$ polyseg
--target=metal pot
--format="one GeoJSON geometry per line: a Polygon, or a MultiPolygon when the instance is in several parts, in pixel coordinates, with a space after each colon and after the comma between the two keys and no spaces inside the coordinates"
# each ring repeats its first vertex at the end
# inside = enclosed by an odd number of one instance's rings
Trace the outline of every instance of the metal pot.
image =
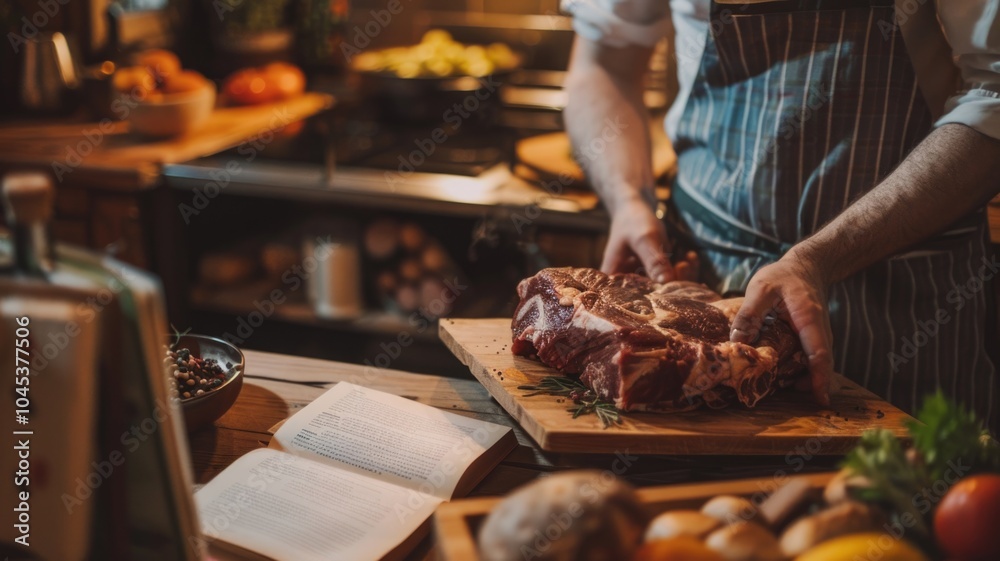
{"type": "Polygon", "coordinates": [[[470,76],[448,77],[425,77],[403,78],[387,72],[358,72],[362,95],[377,102],[384,119],[403,121],[411,123],[433,123],[470,124],[488,127],[497,123],[501,107],[501,93],[504,82],[508,81],[516,69],[508,69],[479,78],[470,76]]]}

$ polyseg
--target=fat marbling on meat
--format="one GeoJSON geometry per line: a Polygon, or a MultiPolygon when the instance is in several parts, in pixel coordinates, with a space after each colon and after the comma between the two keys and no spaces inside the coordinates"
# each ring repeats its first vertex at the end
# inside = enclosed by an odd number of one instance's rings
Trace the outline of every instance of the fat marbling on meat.
{"type": "Polygon", "coordinates": [[[602,399],[613,402],[620,410],[665,411],[691,409],[703,404],[716,408],[739,402],[751,408],[776,389],[791,384],[805,369],[805,357],[794,331],[780,319],[764,327],[754,345],[729,342],[730,326],[742,299],[725,299],[702,284],[678,281],[661,284],[635,274],[606,274],[590,268],[548,268],[522,281],[517,288],[520,299],[512,320],[513,354],[532,357],[566,374],[576,375],[602,399]]]}

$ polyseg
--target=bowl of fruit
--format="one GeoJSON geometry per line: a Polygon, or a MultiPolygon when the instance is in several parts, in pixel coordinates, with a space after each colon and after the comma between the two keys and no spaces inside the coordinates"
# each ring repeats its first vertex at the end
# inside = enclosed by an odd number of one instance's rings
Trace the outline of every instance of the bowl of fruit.
{"type": "Polygon", "coordinates": [[[168,371],[171,394],[180,401],[187,430],[193,432],[209,426],[229,410],[235,402],[242,388],[245,357],[237,347],[221,339],[204,335],[180,334],[170,338],[165,351],[164,364],[168,371]]]}
{"type": "Polygon", "coordinates": [[[415,45],[367,51],[356,55],[350,63],[351,69],[357,76],[360,90],[369,98],[377,99],[385,118],[413,122],[446,122],[458,128],[467,117],[493,123],[499,116],[502,87],[520,66],[521,56],[504,43],[477,44],[457,42],[447,31],[433,28],[415,45]]]}
{"type": "Polygon", "coordinates": [[[135,65],[117,69],[113,77],[113,83],[117,94],[112,107],[115,113],[128,118],[133,131],[145,136],[154,137],[178,136],[197,129],[207,120],[215,105],[216,89],[213,83],[197,72],[183,69],[178,58],[171,51],[153,50],[144,52],[137,57],[135,65]]]}

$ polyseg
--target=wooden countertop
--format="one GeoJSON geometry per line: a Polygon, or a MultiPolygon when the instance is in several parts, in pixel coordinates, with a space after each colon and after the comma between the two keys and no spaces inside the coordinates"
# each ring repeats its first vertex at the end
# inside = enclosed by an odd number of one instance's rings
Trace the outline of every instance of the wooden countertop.
{"type": "Polygon", "coordinates": [[[224,151],[248,140],[301,120],[331,106],[334,98],[326,94],[307,93],[296,98],[256,106],[216,108],[203,125],[191,133],[167,139],[147,139],[130,132],[128,121],[66,122],[34,123],[0,126],[0,166],[8,168],[30,166],[54,172],[54,166],[61,163],[62,176],[77,182],[99,185],[103,188],[138,189],[153,186],[163,165],[187,161],[224,151]]]}
{"type": "MultiPolygon", "coordinates": [[[[242,455],[256,448],[265,447],[270,440],[269,428],[302,408],[338,381],[348,381],[409,398],[425,404],[514,428],[520,445],[473,490],[472,496],[502,495],[546,472],[577,468],[611,470],[639,486],[752,477],[772,477],[833,469],[839,458],[815,456],[807,451],[789,450],[787,455],[761,457],[755,456],[634,456],[626,449],[615,455],[554,454],[542,452],[477,381],[398,371],[368,369],[358,365],[245,350],[246,360],[245,383],[237,402],[213,427],[193,435],[189,439],[196,482],[205,483],[242,455]]],[[[432,538],[427,538],[409,558],[423,560],[434,559],[432,538]]]]}

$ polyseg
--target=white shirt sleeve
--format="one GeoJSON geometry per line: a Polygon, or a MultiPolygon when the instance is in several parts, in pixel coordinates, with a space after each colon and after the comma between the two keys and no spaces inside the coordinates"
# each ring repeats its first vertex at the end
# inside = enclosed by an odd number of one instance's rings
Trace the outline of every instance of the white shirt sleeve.
{"type": "Polygon", "coordinates": [[[945,112],[937,124],[957,123],[964,124],[988,136],[1000,139],[1000,0],[938,0],[937,5],[939,18],[953,53],[954,59],[961,71],[964,85],[963,90],[948,100],[945,106],[945,112]]]}
{"type": "Polygon", "coordinates": [[[670,24],[668,2],[653,0],[561,0],[561,9],[573,16],[573,26],[577,34],[590,41],[617,48],[633,45],[648,47],[652,47],[667,34],[670,24]]]}

